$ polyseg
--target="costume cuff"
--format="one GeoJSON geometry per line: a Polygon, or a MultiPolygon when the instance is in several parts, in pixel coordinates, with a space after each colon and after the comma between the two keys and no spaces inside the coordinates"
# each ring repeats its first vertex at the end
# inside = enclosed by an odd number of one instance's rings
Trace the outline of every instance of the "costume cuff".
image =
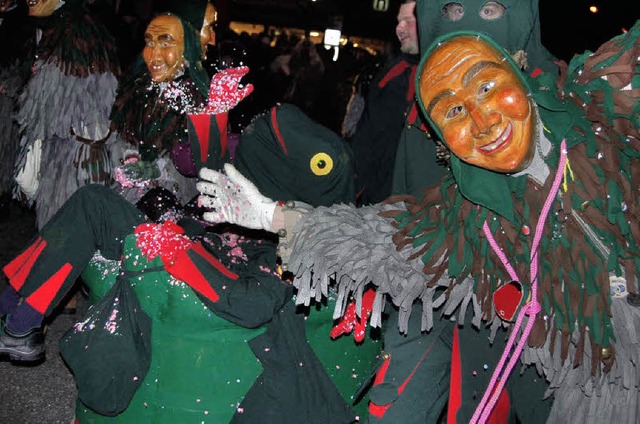
{"type": "Polygon", "coordinates": [[[304,216],[313,209],[310,205],[301,202],[289,201],[282,206],[283,225],[277,232],[279,238],[279,242],[277,250],[277,254],[282,260],[282,270],[287,272],[289,259],[292,252],[293,243],[298,231],[296,228],[304,216]]]}

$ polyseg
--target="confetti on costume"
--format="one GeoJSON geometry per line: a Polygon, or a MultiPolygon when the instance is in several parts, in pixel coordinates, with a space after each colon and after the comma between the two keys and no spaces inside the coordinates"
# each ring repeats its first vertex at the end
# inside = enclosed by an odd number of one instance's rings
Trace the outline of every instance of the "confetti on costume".
{"type": "MultiPolygon", "coordinates": [[[[638,179],[637,74],[640,28],[638,23],[631,30],[608,43],[595,53],[575,57],[557,86],[554,76],[524,77],[540,118],[536,158],[525,174],[501,174],[470,165],[451,155],[451,171],[437,187],[429,188],[421,199],[395,198],[403,202],[354,210],[347,207],[319,208],[306,215],[298,225],[289,266],[296,276],[299,303],[320,295],[331,277],[336,278],[341,296],[353,293],[360,296],[367,281],[378,286],[371,323],[379,325],[382,297],[388,296],[400,308],[399,330],[405,332],[415,300],[422,303],[422,330],[432,329],[435,313],[447,316],[456,315],[461,324],[470,312],[477,327],[490,323],[494,334],[504,324],[493,311],[492,295],[500,286],[511,279],[482,230],[484,221],[526,287],[530,282],[529,268],[533,230],[551,186],[559,158],[560,142],[566,139],[568,156],[563,188],[553,202],[548,220],[544,225],[538,255],[538,300],[543,308],[536,319],[521,361],[536,365],[550,384],[548,393],[556,395],[550,420],[558,423],[566,419],[593,422],[632,422],[638,413],[639,400],[637,364],[640,340],[632,329],[640,325],[640,311],[628,303],[623,295],[610,297],[610,278],[627,282],[619,291],[637,293],[638,245],[638,194],[631,184],[638,179]]],[[[519,69],[507,58],[513,70],[519,69]]]]}

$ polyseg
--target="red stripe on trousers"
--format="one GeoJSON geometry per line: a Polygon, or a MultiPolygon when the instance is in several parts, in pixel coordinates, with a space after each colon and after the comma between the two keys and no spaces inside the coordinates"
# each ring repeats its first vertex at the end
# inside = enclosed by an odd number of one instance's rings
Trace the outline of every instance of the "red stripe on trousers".
{"type": "Polygon", "coordinates": [[[28,304],[32,306],[35,310],[44,315],[47,309],[59,291],[61,287],[73,268],[71,264],[66,263],[51,277],[34,292],[28,297],[25,300],[28,304]]]}
{"type": "Polygon", "coordinates": [[[456,422],[456,415],[461,405],[462,394],[461,377],[461,361],[457,325],[454,329],[452,348],[451,361],[450,383],[447,418],[447,423],[452,424],[456,422]]]}
{"type": "Polygon", "coordinates": [[[4,267],[3,271],[9,280],[9,282],[13,288],[17,291],[22,287],[34,264],[48,243],[38,236],[38,239],[28,248],[22,253],[4,267]]]}

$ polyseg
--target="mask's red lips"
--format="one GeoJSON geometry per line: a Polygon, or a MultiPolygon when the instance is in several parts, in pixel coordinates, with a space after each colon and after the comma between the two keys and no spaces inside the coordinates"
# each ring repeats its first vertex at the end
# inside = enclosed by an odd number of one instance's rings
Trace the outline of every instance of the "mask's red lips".
{"type": "Polygon", "coordinates": [[[510,142],[512,138],[512,125],[510,120],[501,135],[494,141],[486,145],[479,147],[478,150],[483,154],[488,155],[493,154],[505,148],[510,142]]]}

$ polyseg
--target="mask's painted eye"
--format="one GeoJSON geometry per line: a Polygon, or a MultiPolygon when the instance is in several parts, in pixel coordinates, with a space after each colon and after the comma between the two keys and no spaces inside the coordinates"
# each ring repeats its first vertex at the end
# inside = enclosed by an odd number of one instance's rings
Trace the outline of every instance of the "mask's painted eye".
{"type": "Polygon", "coordinates": [[[446,115],[446,118],[449,119],[455,118],[457,116],[461,113],[463,109],[462,106],[455,106],[448,111],[446,115]]]}
{"type": "Polygon", "coordinates": [[[480,87],[478,89],[478,94],[481,95],[487,94],[489,92],[496,86],[495,82],[491,81],[480,85],[480,87]]]}
{"type": "Polygon", "coordinates": [[[310,163],[310,168],[313,173],[318,176],[322,176],[327,175],[332,171],[333,167],[333,160],[328,154],[320,152],[316,154],[311,158],[310,163]]]}

